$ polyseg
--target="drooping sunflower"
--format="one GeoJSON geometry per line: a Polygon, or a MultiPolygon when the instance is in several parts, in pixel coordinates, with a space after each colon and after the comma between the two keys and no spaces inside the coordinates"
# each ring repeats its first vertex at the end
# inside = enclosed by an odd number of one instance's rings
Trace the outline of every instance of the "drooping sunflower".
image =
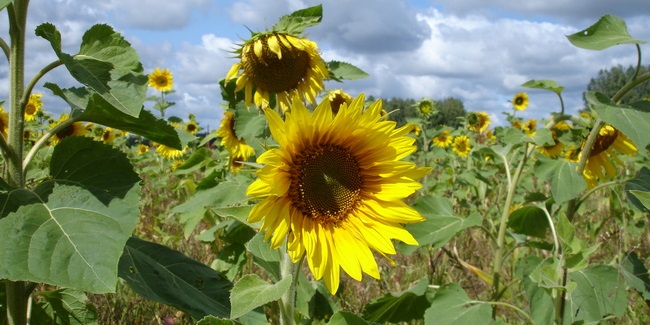
{"type": "Polygon", "coordinates": [[[172,160],[176,160],[182,157],[185,152],[185,147],[181,150],[176,149],[162,144],[158,144],[156,147],[156,152],[161,156],[167,159],[172,160]]]}
{"type": "Polygon", "coordinates": [[[169,69],[161,69],[157,67],[148,77],[149,82],[149,86],[159,91],[170,91],[173,87],[173,78],[172,74],[169,69]]]}
{"type": "Polygon", "coordinates": [[[489,115],[485,112],[471,112],[467,118],[468,128],[476,132],[483,133],[487,129],[490,124],[491,120],[489,115]]]}
{"type": "MultiPolygon", "coordinates": [[[[583,174],[585,180],[590,188],[596,186],[599,180],[603,181],[615,177],[617,173],[617,165],[625,168],[625,165],[620,159],[617,154],[634,155],[637,151],[637,147],[630,139],[617,129],[610,125],[605,124],[600,128],[599,133],[589,155],[583,174]]],[[[582,148],[580,155],[582,155],[584,148],[582,148]]]]}
{"type": "Polygon", "coordinates": [[[290,100],[294,94],[298,94],[300,98],[314,104],[318,93],[324,89],[323,80],[329,78],[329,72],[320,54],[316,43],[299,35],[294,35],[284,32],[269,31],[262,33],[253,33],[250,39],[245,41],[235,52],[240,60],[232,66],[226,76],[226,82],[233,78],[237,77],[235,92],[244,89],[246,107],[252,102],[259,108],[267,107],[271,97],[274,93],[283,112],[289,108],[290,100]]]}
{"type": "Polygon", "coordinates": [[[452,149],[458,156],[463,157],[467,157],[469,153],[471,150],[471,146],[470,139],[466,136],[462,135],[454,138],[452,145],[452,149]]]}
{"type": "Polygon", "coordinates": [[[451,130],[442,130],[439,135],[434,137],[432,141],[435,146],[442,148],[446,148],[450,146],[452,144],[453,140],[453,136],[450,136],[451,130]]]}
{"type": "Polygon", "coordinates": [[[432,116],[435,111],[435,102],[430,99],[426,98],[422,98],[417,104],[416,102],[416,107],[420,115],[426,118],[432,116]]]}
{"type": "Polygon", "coordinates": [[[560,141],[559,137],[560,133],[570,129],[570,125],[564,121],[560,121],[554,125],[551,129],[552,137],[554,141],[554,144],[545,146],[537,146],[538,151],[544,155],[550,158],[556,158],[562,153],[565,148],[565,144],[560,141]]]}
{"type": "Polygon", "coordinates": [[[8,132],[9,118],[8,114],[5,110],[4,107],[0,107],[0,132],[4,138],[8,138],[8,132]]]}
{"type": "MultiPolygon", "coordinates": [[[[57,131],[52,137],[52,143],[56,144],[66,137],[75,136],[84,136],[92,132],[81,122],[74,122],[57,131]]],[[[68,120],[71,117],[67,114],[63,114],[57,122],[51,124],[51,128],[53,129],[57,127],[61,124],[68,120]]]]}
{"type": "Polygon", "coordinates": [[[28,102],[25,107],[24,116],[24,120],[27,122],[35,120],[38,113],[42,108],[43,104],[41,99],[42,95],[40,92],[35,94],[30,94],[28,102]]]}
{"type": "Polygon", "coordinates": [[[513,97],[512,101],[513,107],[517,110],[521,111],[525,110],[528,106],[529,102],[529,98],[527,93],[525,92],[520,92],[522,93],[518,93],[513,97]]]}
{"type": "Polygon", "coordinates": [[[330,104],[333,114],[337,114],[342,104],[347,104],[349,105],[352,101],[352,97],[341,89],[336,89],[338,90],[333,90],[328,92],[327,96],[327,100],[329,100],[330,104]]]}
{"type": "Polygon", "coordinates": [[[532,119],[528,120],[523,124],[522,129],[528,136],[533,136],[536,134],[536,130],[538,121],[535,119],[532,119]]]}
{"type": "Polygon", "coordinates": [[[224,117],[221,121],[220,127],[217,131],[217,136],[222,138],[221,145],[225,147],[230,153],[229,165],[232,172],[237,173],[242,166],[241,162],[246,161],[255,153],[253,148],[247,144],[245,140],[238,137],[235,131],[235,115],[231,112],[224,112],[224,117]]]}
{"type": "Polygon", "coordinates": [[[328,101],[323,101],[311,114],[299,99],[295,96],[290,112],[286,113],[284,121],[273,109],[265,109],[271,133],[280,148],[267,151],[256,160],[265,166],[257,172],[257,179],[248,187],[247,194],[263,200],[252,209],[248,219],[249,223],[263,220],[261,230],[266,232],[265,239],[271,238],[271,248],[278,248],[287,237],[287,252],[294,262],[305,256],[315,279],[323,279],[330,292],[335,293],[339,286],[341,268],[354,279],[361,280],[363,272],[378,279],[380,274],[371,249],[385,256],[396,252],[390,239],[398,239],[410,245],[417,245],[417,240],[401,225],[422,221],[424,217],[401,201],[422,187],[416,180],[429,172],[430,168],[417,167],[413,162],[400,161],[415,150],[414,138],[407,136],[412,127],[411,123],[395,130],[396,122],[380,120],[381,102],[377,101],[363,111],[364,97],[362,93],[349,105],[343,105],[337,115],[333,115],[328,101]]]}

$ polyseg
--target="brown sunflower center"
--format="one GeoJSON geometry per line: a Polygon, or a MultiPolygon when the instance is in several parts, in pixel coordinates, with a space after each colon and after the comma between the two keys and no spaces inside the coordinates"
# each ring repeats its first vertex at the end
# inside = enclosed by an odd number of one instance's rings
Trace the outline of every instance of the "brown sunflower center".
{"type": "Polygon", "coordinates": [[[160,87],[164,87],[167,86],[169,82],[167,77],[162,75],[161,76],[157,76],[155,79],[155,83],[160,87]]]}
{"type": "Polygon", "coordinates": [[[197,130],[197,126],[194,124],[188,124],[186,128],[187,131],[191,133],[197,130]]]}
{"type": "Polygon", "coordinates": [[[36,106],[34,104],[30,103],[29,102],[26,106],[25,110],[25,114],[29,115],[33,115],[36,111],[36,106]]]}
{"type": "Polygon", "coordinates": [[[259,89],[272,92],[278,93],[295,89],[300,82],[307,76],[307,72],[310,67],[310,57],[307,51],[296,48],[292,46],[288,47],[280,40],[281,59],[268,47],[268,37],[288,38],[294,36],[286,36],[278,34],[260,38],[257,42],[262,43],[262,50],[259,57],[255,54],[254,47],[254,43],[244,48],[242,61],[245,71],[251,80],[259,89]]]}
{"type": "Polygon", "coordinates": [[[608,149],[614,142],[618,136],[619,132],[618,130],[614,129],[613,132],[609,132],[603,136],[602,134],[598,136],[594,144],[590,153],[590,156],[595,156],[604,151],[608,149]]]}
{"type": "Polygon", "coordinates": [[[74,135],[75,129],[74,124],[71,124],[57,132],[56,135],[58,139],[61,139],[74,135]]]}
{"type": "Polygon", "coordinates": [[[360,199],[360,194],[363,184],[363,179],[358,162],[348,149],[337,145],[322,144],[307,148],[295,157],[291,172],[292,178],[289,193],[293,204],[306,216],[310,217],[323,224],[332,223],[337,224],[345,219],[349,212],[355,208],[360,199]]]}
{"type": "Polygon", "coordinates": [[[517,96],[519,97],[516,97],[514,103],[516,104],[514,105],[520,106],[524,104],[524,98],[521,96],[517,96]]]}

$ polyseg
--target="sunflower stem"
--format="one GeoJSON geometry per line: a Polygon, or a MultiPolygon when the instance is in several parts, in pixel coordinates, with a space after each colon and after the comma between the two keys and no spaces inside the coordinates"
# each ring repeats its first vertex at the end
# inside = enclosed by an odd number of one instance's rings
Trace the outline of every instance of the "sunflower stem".
{"type": "Polygon", "coordinates": [[[77,121],[75,118],[69,118],[54,127],[50,130],[45,133],[33,146],[27,154],[24,159],[22,164],[23,174],[25,174],[28,166],[31,161],[40,148],[54,135],[72,124],[77,121]]]}
{"type": "Polygon", "coordinates": [[[295,299],[295,294],[297,285],[298,265],[293,263],[287,250],[285,249],[283,254],[281,268],[281,278],[284,279],[291,276],[291,284],[288,290],[283,295],[280,302],[280,311],[281,315],[280,320],[282,325],[294,325],[295,323],[294,313],[295,299]]]}

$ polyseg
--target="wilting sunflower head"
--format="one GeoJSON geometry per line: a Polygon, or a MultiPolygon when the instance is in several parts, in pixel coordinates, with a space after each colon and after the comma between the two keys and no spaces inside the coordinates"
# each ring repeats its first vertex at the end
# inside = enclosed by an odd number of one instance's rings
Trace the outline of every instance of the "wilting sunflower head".
{"type": "MultiPolygon", "coordinates": [[[[617,173],[617,165],[625,168],[625,164],[619,158],[617,153],[628,155],[633,155],[637,153],[637,148],[631,140],[621,132],[610,125],[605,124],[600,128],[599,133],[587,159],[587,163],[583,173],[584,178],[590,188],[596,186],[599,180],[604,181],[615,177],[617,173]]],[[[584,143],[580,154],[584,153],[584,143]]]]}
{"type": "Polygon", "coordinates": [[[39,111],[42,109],[43,103],[41,99],[42,95],[40,92],[36,94],[30,94],[28,102],[25,107],[24,116],[25,122],[34,121],[39,111]]]}
{"type": "Polygon", "coordinates": [[[236,52],[241,60],[232,66],[226,77],[226,82],[231,79],[237,77],[235,92],[244,89],[246,107],[252,102],[259,108],[267,107],[271,96],[275,94],[282,110],[286,111],[289,107],[290,99],[294,94],[298,94],[300,98],[314,104],[318,93],[324,88],[323,80],[329,77],[329,72],[320,54],[316,43],[306,38],[288,33],[271,31],[263,33],[254,33],[236,52]]]}
{"type": "Polygon", "coordinates": [[[551,129],[552,137],[555,143],[551,145],[541,146],[537,146],[538,151],[546,156],[551,158],[555,158],[562,154],[565,148],[565,144],[560,141],[559,137],[561,133],[570,129],[570,125],[564,121],[560,121],[554,125],[551,129]]]}
{"type": "Polygon", "coordinates": [[[149,86],[159,91],[170,91],[173,87],[173,78],[171,73],[169,69],[161,69],[157,67],[148,77],[149,81],[149,86]]]}
{"type": "Polygon", "coordinates": [[[68,114],[63,114],[58,121],[52,124],[51,127],[52,129],[56,128],[60,128],[52,137],[52,143],[56,144],[66,137],[75,136],[84,136],[92,132],[81,122],[74,122],[70,123],[66,122],[71,118],[68,114]],[[60,127],[61,124],[65,124],[65,127],[61,128],[60,127]]]}
{"type": "Polygon", "coordinates": [[[469,129],[480,133],[484,132],[490,124],[490,115],[485,112],[473,112],[468,115],[467,120],[467,124],[469,129]]]}
{"type": "Polygon", "coordinates": [[[535,135],[538,121],[535,119],[531,119],[529,120],[528,120],[523,124],[522,129],[527,135],[531,136],[535,135]]]}
{"type": "Polygon", "coordinates": [[[181,158],[185,152],[186,147],[182,149],[184,150],[179,150],[162,144],[158,144],[156,147],[156,152],[161,156],[167,159],[172,160],[176,160],[181,158]]]}
{"type": "Polygon", "coordinates": [[[513,97],[512,102],[514,109],[521,111],[525,110],[528,106],[529,102],[529,98],[527,93],[525,92],[520,92],[522,93],[518,93],[513,97]]]}
{"type": "Polygon", "coordinates": [[[452,145],[452,149],[458,156],[462,157],[466,157],[468,156],[470,151],[471,151],[471,144],[470,139],[466,136],[462,135],[454,138],[452,145]]]}
{"type": "Polygon", "coordinates": [[[426,98],[419,100],[419,102],[415,104],[419,114],[424,117],[429,117],[433,115],[435,111],[436,107],[435,106],[435,102],[430,99],[426,98]]]}
{"type": "Polygon", "coordinates": [[[352,101],[352,97],[341,89],[336,89],[338,90],[333,90],[328,92],[327,96],[327,100],[329,101],[333,114],[338,113],[341,105],[345,104],[349,105],[352,101]]]}
{"type": "Polygon", "coordinates": [[[442,130],[439,135],[435,136],[432,141],[435,146],[442,148],[446,148],[450,146],[452,144],[453,140],[453,136],[450,136],[451,130],[447,129],[446,130],[442,130]]]}
{"type": "Polygon", "coordinates": [[[265,166],[257,172],[257,179],[248,187],[247,194],[262,200],[251,211],[248,222],[262,221],[261,231],[265,231],[265,239],[271,239],[271,248],[279,248],[286,238],[288,254],[295,263],[305,256],[315,279],[323,279],[330,292],[335,293],[339,286],[341,268],[354,279],[361,280],[362,272],[379,279],[379,270],[371,249],[383,255],[396,254],[391,239],[397,239],[411,245],[417,245],[417,240],[401,225],[422,221],[424,217],[402,201],[422,186],[415,180],[429,173],[430,168],[417,167],[413,162],[400,161],[416,150],[413,137],[407,136],[413,125],[395,129],[396,123],[380,119],[381,102],[375,102],[364,111],[364,96],[360,95],[334,115],[325,99],[311,114],[298,97],[294,97],[290,111],[286,113],[284,121],[273,109],[264,109],[271,133],[279,147],[265,152],[256,161],[265,166]]]}

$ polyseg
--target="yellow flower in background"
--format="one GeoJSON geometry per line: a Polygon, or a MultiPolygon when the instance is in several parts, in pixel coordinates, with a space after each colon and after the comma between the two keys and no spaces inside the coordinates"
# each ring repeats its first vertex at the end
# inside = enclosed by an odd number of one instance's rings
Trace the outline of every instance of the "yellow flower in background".
{"type": "Polygon", "coordinates": [[[327,95],[327,99],[330,103],[330,106],[332,110],[333,114],[338,113],[341,105],[345,104],[349,105],[352,101],[352,97],[341,89],[336,89],[338,90],[329,91],[327,95]]]}
{"type": "Polygon", "coordinates": [[[489,115],[485,112],[473,112],[468,115],[467,121],[469,129],[479,133],[483,133],[487,129],[490,124],[491,119],[489,115]]]}
{"type": "Polygon", "coordinates": [[[522,93],[518,93],[513,97],[512,101],[513,107],[517,110],[521,111],[525,110],[528,106],[529,102],[529,98],[527,93],[525,92],[520,92],[522,93]]]}
{"type": "Polygon", "coordinates": [[[182,149],[184,150],[179,150],[162,144],[158,144],[156,148],[156,152],[161,156],[167,159],[174,160],[181,158],[185,152],[185,148],[182,149]]]}
{"type": "Polygon", "coordinates": [[[30,94],[28,102],[25,107],[24,116],[25,121],[27,122],[35,120],[38,113],[42,108],[43,104],[42,99],[41,101],[42,95],[43,94],[39,93],[35,94],[30,94]]]}
{"type": "Polygon", "coordinates": [[[554,145],[542,146],[537,146],[538,151],[549,158],[556,158],[562,153],[566,146],[560,141],[558,137],[559,137],[558,133],[565,131],[570,129],[570,125],[564,121],[560,121],[554,125],[551,129],[552,135],[554,141],[554,145]]]}
{"type": "Polygon", "coordinates": [[[185,128],[184,126],[185,131],[191,134],[195,134],[199,131],[199,127],[197,123],[193,120],[190,120],[186,125],[185,123],[185,128]]]}
{"type": "Polygon", "coordinates": [[[173,77],[169,69],[165,69],[155,68],[153,72],[148,76],[149,86],[159,91],[170,91],[173,87],[173,77]]]}
{"type": "Polygon", "coordinates": [[[4,107],[0,107],[0,132],[4,138],[8,138],[8,132],[9,118],[8,114],[5,110],[4,107]]]}
{"type": "Polygon", "coordinates": [[[180,160],[177,160],[173,162],[171,168],[173,170],[175,170],[182,165],[183,165],[184,161],[180,160]]]}
{"type": "Polygon", "coordinates": [[[141,145],[138,145],[138,154],[141,155],[146,153],[149,152],[149,146],[143,144],[139,144],[141,145]]]}
{"type": "Polygon", "coordinates": [[[419,136],[422,131],[421,127],[419,125],[415,125],[414,123],[414,126],[411,132],[412,133],[416,135],[414,136],[419,136]]]}
{"type": "Polygon", "coordinates": [[[467,157],[469,153],[471,150],[471,146],[470,139],[466,136],[462,135],[454,138],[452,145],[452,149],[458,156],[463,157],[467,157]]]}
{"type": "MultiPolygon", "coordinates": [[[[52,137],[52,143],[56,144],[66,137],[75,136],[84,136],[90,133],[90,130],[80,122],[73,122],[62,129],[56,132],[52,137]]],[[[67,114],[63,114],[58,121],[51,125],[51,130],[57,127],[66,121],[71,117],[67,114]]]]}
{"type": "Polygon", "coordinates": [[[226,82],[237,77],[235,92],[244,89],[246,107],[252,102],[258,107],[263,108],[268,106],[271,94],[275,94],[282,111],[289,109],[290,99],[293,95],[298,94],[300,98],[314,104],[318,93],[324,89],[323,80],[329,78],[329,71],[321,57],[316,43],[306,38],[281,32],[256,33],[250,39],[245,41],[237,51],[240,61],[234,64],[226,75],[226,82]]]}
{"type": "Polygon", "coordinates": [[[532,136],[536,134],[536,130],[538,122],[536,119],[530,119],[523,124],[522,129],[528,136],[532,136]]]}
{"type": "Polygon", "coordinates": [[[221,121],[220,127],[217,131],[217,136],[222,138],[221,145],[225,147],[230,153],[229,166],[232,172],[237,173],[242,166],[241,162],[246,161],[255,154],[254,149],[248,145],[245,140],[238,137],[235,132],[235,117],[233,113],[225,111],[224,113],[224,117],[221,121]]]}
{"type": "Polygon", "coordinates": [[[435,101],[434,103],[431,99],[425,98],[417,102],[416,106],[419,114],[424,117],[430,117],[435,111],[435,101]]]}
{"type": "Polygon", "coordinates": [[[101,138],[104,143],[109,144],[113,143],[117,135],[115,131],[111,128],[110,127],[106,127],[103,132],[101,138]]]}
{"type": "MultiPolygon", "coordinates": [[[[637,148],[631,140],[621,132],[608,124],[602,126],[589,155],[585,169],[583,173],[584,178],[590,188],[596,186],[599,180],[602,181],[615,177],[617,173],[617,165],[625,168],[625,164],[619,159],[617,154],[633,155],[637,153],[637,148]]],[[[580,154],[581,156],[584,149],[583,147],[580,154]]]]}
{"type": "Polygon", "coordinates": [[[452,144],[453,140],[453,136],[450,136],[451,130],[442,130],[441,133],[432,140],[434,145],[441,148],[446,148],[450,146],[452,144]]]}
{"type": "Polygon", "coordinates": [[[260,156],[256,162],[266,165],[256,173],[258,178],[248,187],[247,195],[262,199],[251,211],[248,222],[262,221],[261,231],[265,231],[265,240],[271,238],[271,249],[279,248],[286,239],[288,253],[294,262],[305,256],[315,279],[323,279],[329,291],[334,294],[339,286],[341,268],[354,279],[360,281],[363,272],[378,279],[380,275],[372,250],[384,256],[396,253],[391,239],[397,239],[410,245],[417,245],[416,239],[401,225],[425,220],[420,213],[401,201],[422,187],[416,180],[429,172],[430,168],[417,167],[414,163],[401,160],[415,151],[414,138],[408,136],[412,124],[395,130],[396,122],[381,120],[381,102],[377,101],[364,110],[364,94],[354,99],[350,105],[342,105],[338,114],[333,115],[328,101],[323,101],[311,114],[297,96],[293,101],[291,109],[284,120],[273,110],[265,109],[271,133],[280,149],[271,149],[260,156]]]}
{"type": "Polygon", "coordinates": [[[510,122],[512,127],[516,128],[517,129],[523,130],[523,125],[524,123],[522,119],[516,118],[517,119],[512,119],[510,122]]]}

